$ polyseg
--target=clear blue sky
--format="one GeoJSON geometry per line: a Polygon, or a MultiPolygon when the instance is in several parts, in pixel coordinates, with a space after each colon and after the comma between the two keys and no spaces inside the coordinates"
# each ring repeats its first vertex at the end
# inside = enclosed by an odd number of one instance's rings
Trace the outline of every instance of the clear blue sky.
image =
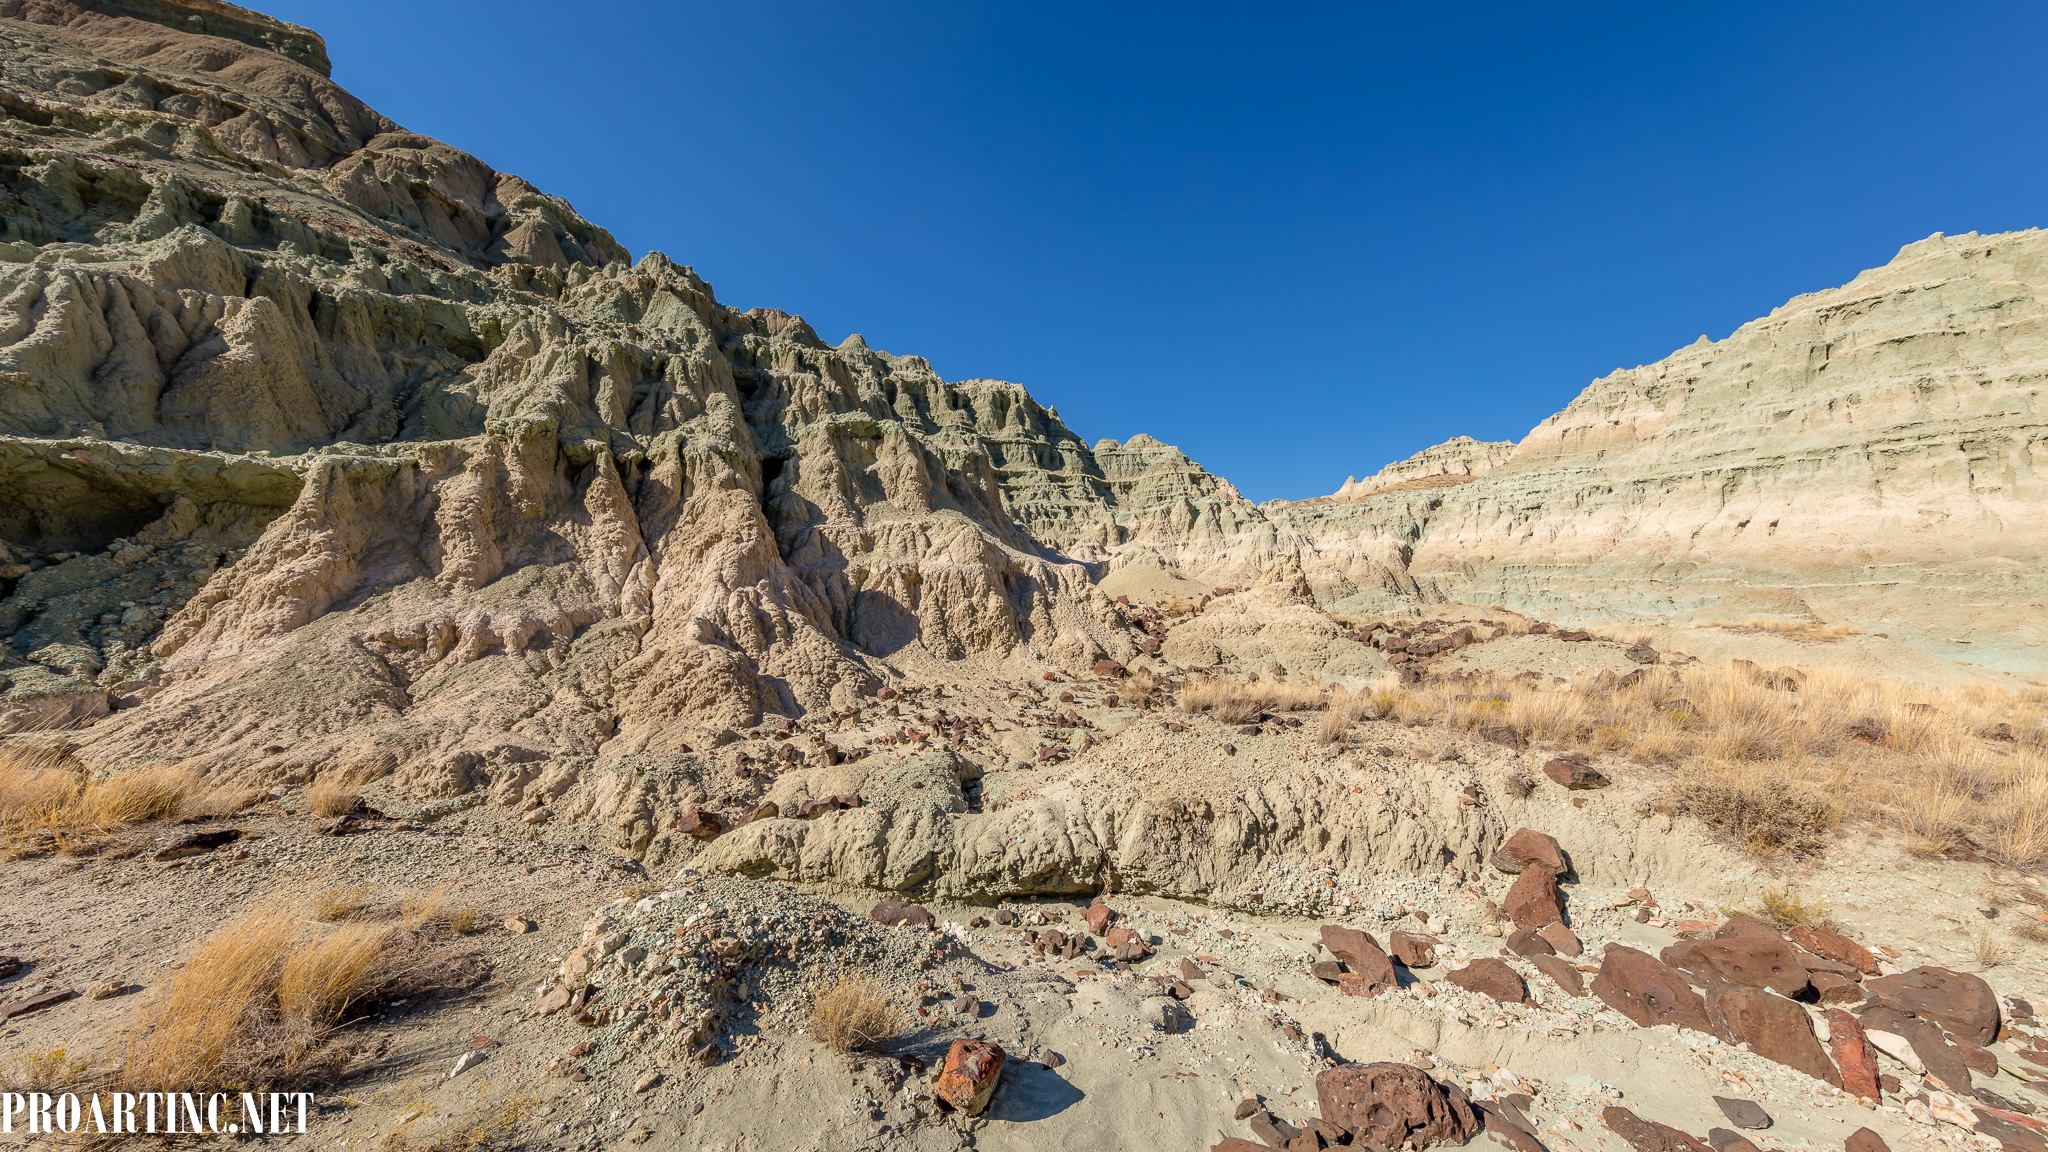
{"type": "Polygon", "coordinates": [[[1515,439],[1602,373],[1657,359],[1704,333],[1717,338],[1794,294],[1840,283],[1928,233],[2003,230],[2047,224],[2048,5],[2008,4],[1417,5],[1320,8],[941,3],[630,3],[254,0],[326,36],[338,80],[407,128],[447,140],[570,200],[636,254],[658,248],[702,273],[727,303],[797,311],[831,342],[858,330],[877,348],[925,355],[946,376],[1021,380],[1088,440],[1148,430],[1259,498],[1310,496],[1453,434],[1515,439]]]}

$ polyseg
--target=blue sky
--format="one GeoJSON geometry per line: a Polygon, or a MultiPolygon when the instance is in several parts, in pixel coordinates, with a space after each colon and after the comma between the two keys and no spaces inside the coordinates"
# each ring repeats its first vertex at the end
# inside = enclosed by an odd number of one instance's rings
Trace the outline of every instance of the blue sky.
{"type": "Polygon", "coordinates": [[[1717,338],[1795,294],[1840,283],[1931,232],[1995,231],[2047,224],[2048,5],[1789,4],[1331,7],[1064,4],[606,3],[254,0],[258,7],[325,35],[338,80],[405,127],[444,139],[569,200],[636,254],[655,248],[697,268],[727,303],[799,312],[830,342],[858,330],[876,347],[927,356],[945,376],[1018,379],[1087,439],[1147,432],[1174,443],[1257,499],[1310,496],[1454,434],[1516,439],[1600,374],[1657,359],[1704,333],[1717,338]]]}

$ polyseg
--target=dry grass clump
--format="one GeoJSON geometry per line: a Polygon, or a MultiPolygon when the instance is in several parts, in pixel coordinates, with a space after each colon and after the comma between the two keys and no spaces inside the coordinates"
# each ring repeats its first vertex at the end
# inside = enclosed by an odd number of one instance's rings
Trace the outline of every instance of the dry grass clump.
{"type": "Polygon", "coordinates": [[[312,814],[323,817],[338,817],[353,811],[360,801],[361,789],[353,776],[345,772],[331,772],[318,777],[308,790],[307,797],[312,814]]]}
{"type": "Polygon", "coordinates": [[[902,1015],[876,982],[865,976],[843,975],[831,986],[815,993],[810,1019],[810,1030],[813,1036],[835,1051],[846,1052],[872,1049],[897,1036],[902,1028],[902,1015]]]}
{"type": "Polygon", "coordinates": [[[1223,723],[1240,724],[1253,722],[1269,712],[1308,710],[1323,706],[1330,697],[1320,686],[1292,684],[1284,681],[1237,681],[1212,675],[1193,681],[1180,691],[1179,707],[1190,714],[1207,712],[1223,723]]]}
{"type": "Polygon", "coordinates": [[[16,846],[33,837],[46,836],[61,851],[86,851],[102,843],[108,834],[128,826],[164,819],[181,813],[200,790],[201,777],[187,766],[156,766],[136,768],[97,780],[65,751],[46,747],[17,747],[0,745],[0,841],[16,846]]]}
{"type": "Polygon", "coordinates": [[[461,981],[467,970],[431,955],[427,936],[407,921],[331,923],[307,916],[304,909],[281,899],[254,904],[198,944],[153,999],[139,1009],[114,1083],[126,1090],[196,1084],[240,1089],[319,1083],[337,1074],[350,1055],[336,1038],[353,1008],[372,998],[423,994],[461,981]]]}
{"type": "Polygon", "coordinates": [[[91,1064],[90,1058],[69,1056],[66,1049],[61,1047],[44,1051],[24,1051],[9,1057],[0,1057],[0,1091],[20,1093],[39,1091],[54,1093],[79,1089],[83,1086],[91,1064]]]}
{"type": "Polygon", "coordinates": [[[1149,706],[1154,695],[1160,687],[1160,678],[1149,668],[1140,667],[1132,670],[1117,682],[1116,695],[1118,702],[1125,707],[1140,708],[1149,706]]]}
{"type": "Polygon", "coordinates": [[[1397,679],[1387,679],[1354,691],[1340,685],[1333,689],[1318,727],[1317,738],[1322,743],[1338,743],[1353,725],[1364,720],[1377,721],[1389,718],[1394,712],[1400,698],[1397,679]]]}
{"type": "Polygon", "coordinates": [[[1801,927],[1824,928],[1833,927],[1830,908],[1823,902],[1806,898],[1792,889],[1774,886],[1766,888],[1760,897],[1759,916],[1783,931],[1801,927]]]}
{"type": "Polygon", "coordinates": [[[1973,955],[1981,969],[1989,969],[2011,961],[2016,951],[1988,925],[1978,927],[1973,940],[1973,955]]]}
{"type": "Polygon", "coordinates": [[[312,901],[312,912],[315,919],[325,923],[330,923],[352,919],[364,913],[371,905],[375,890],[370,884],[327,886],[314,894],[312,901]]]}
{"type": "Polygon", "coordinates": [[[1794,621],[1765,618],[1751,618],[1741,621],[1702,621],[1698,627],[1740,632],[1774,634],[1797,640],[1826,642],[1863,634],[1860,628],[1847,622],[1823,623],[1816,621],[1794,621]]]}
{"type": "Polygon", "coordinates": [[[1564,685],[1486,675],[1376,688],[1370,706],[1353,694],[1335,693],[1318,734],[1325,742],[1338,742],[1355,719],[1384,717],[1406,725],[1446,726],[1476,733],[1495,727],[1514,729],[1536,747],[1609,752],[1667,768],[1676,810],[1698,817],[1760,855],[1804,855],[1818,851],[1844,823],[1859,822],[1897,830],[1915,852],[1938,856],[1969,848],[2017,868],[2048,866],[2048,691],[1980,686],[1937,690],[1828,672],[1769,670],[1739,662],[1716,667],[1656,668],[1623,678],[1595,677],[1564,685]]]}

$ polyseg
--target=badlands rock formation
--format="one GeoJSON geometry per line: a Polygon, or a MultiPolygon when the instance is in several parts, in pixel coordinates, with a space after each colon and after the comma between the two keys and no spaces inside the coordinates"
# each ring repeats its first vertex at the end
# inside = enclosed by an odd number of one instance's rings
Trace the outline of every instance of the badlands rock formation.
{"type": "Polygon", "coordinates": [[[0,730],[66,728],[95,763],[177,758],[286,780],[335,766],[449,795],[485,786],[508,802],[614,772],[643,789],[702,775],[696,756],[768,716],[832,715],[890,683],[966,676],[965,667],[1079,670],[1160,647],[1120,598],[1253,586],[1258,612],[1176,631],[1163,656],[1186,665],[1276,663],[1354,681],[1385,670],[1314,608],[1399,608],[1434,599],[1497,601],[1567,619],[1766,613],[1846,620],[1948,654],[2031,669],[2043,635],[2039,472],[2047,236],[1933,238],[1842,288],[1802,298],[1723,340],[1603,380],[1513,448],[1455,440],[1323,500],[1260,506],[1152,437],[1087,444],[1016,384],[941,380],[924,360],[821,339],[794,315],[726,308],[698,276],[656,253],[637,260],[567,204],[452,148],[402,130],[333,84],[315,34],[208,0],[3,0],[0,155],[0,730]]]}
{"type": "Polygon", "coordinates": [[[2048,582],[2042,575],[2048,544],[2040,510],[2048,496],[2048,232],[1929,237],[1841,287],[1800,297],[1716,343],[1705,338],[1658,363],[1605,376],[1501,457],[1470,441],[1454,441],[1388,470],[1470,482],[1433,492],[1426,502],[1368,481],[1324,500],[1279,509],[1330,556],[1361,538],[1384,552],[1389,537],[1409,549],[1407,572],[1426,595],[1511,605],[1566,620],[1764,617],[1849,623],[1867,632],[1886,632],[1928,654],[2034,674],[2048,666],[2048,582]]]}

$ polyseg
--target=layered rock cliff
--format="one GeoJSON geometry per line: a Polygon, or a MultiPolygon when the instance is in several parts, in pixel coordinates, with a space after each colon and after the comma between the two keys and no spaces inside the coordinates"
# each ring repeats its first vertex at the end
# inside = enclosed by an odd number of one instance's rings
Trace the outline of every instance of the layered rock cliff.
{"type": "Polygon", "coordinates": [[[1515,447],[1454,440],[1322,500],[1256,506],[1177,450],[1145,436],[1087,444],[1018,384],[943,380],[921,359],[822,339],[794,315],[727,308],[696,274],[656,253],[637,261],[568,204],[449,146],[406,132],[331,83],[318,36],[211,0],[0,0],[0,685],[0,729],[68,727],[98,760],[180,757],[287,775],[333,765],[411,774],[425,790],[520,789],[608,764],[657,777],[732,726],[843,709],[887,683],[966,660],[1022,672],[1129,657],[1149,641],[1111,592],[1261,583],[1278,606],[1387,607],[1429,598],[1497,601],[1566,619],[1800,612],[1895,632],[1939,654],[2039,666],[2043,413],[2048,238],[2039,233],[1927,240],[1842,288],[1801,298],[1728,338],[1604,379],[1515,447]]]}

